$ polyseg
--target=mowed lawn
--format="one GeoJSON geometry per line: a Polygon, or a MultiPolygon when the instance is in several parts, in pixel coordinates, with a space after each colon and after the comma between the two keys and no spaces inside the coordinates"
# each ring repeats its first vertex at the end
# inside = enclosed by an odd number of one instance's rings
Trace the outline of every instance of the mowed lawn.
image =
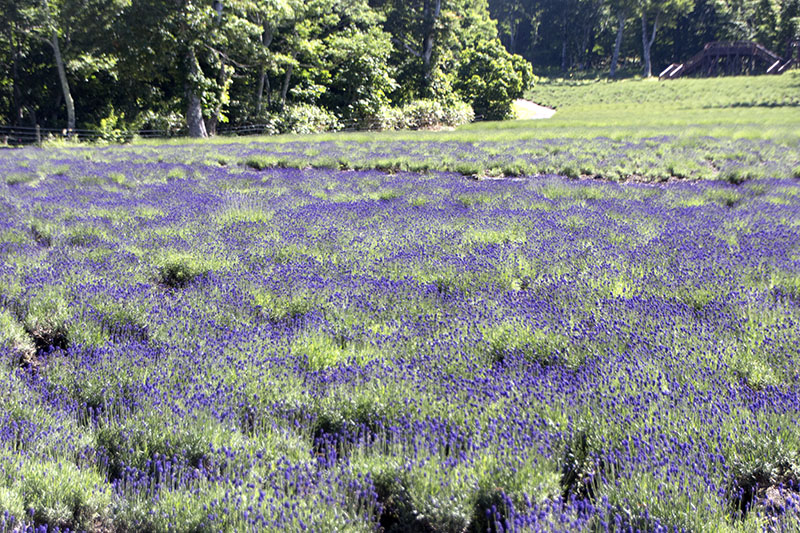
{"type": "Polygon", "coordinates": [[[800,528],[800,370],[800,174],[797,72],[778,77],[705,80],[599,82],[542,80],[528,99],[558,109],[549,120],[475,124],[449,132],[339,133],[308,137],[217,138],[207,142],[139,142],[126,146],[58,145],[0,152],[0,531],[387,531],[746,531],[800,528]]]}

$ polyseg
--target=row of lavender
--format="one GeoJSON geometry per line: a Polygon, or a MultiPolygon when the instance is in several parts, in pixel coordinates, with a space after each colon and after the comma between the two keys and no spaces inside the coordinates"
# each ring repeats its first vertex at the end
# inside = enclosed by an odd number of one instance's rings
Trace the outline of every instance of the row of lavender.
{"type": "Polygon", "coordinates": [[[314,167],[349,169],[374,169],[394,171],[447,171],[470,175],[509,176],[557,174],[572,178],[596,178],[619,182],[633,181],[654,183],[679,180],[720,180],[736,184],[763,178],[800,178],[800,152],[796,143],[729,137],[639,137],[636,132],[616,132],[614,138],[592,136],[592,130],[578,133],[566,128],[562,137],[531,139],[531,130],[511,129],[489,132],[463,130],[426,139],[415,133],[414,139],[361,137],[338,137],[334,140],[315,139],[238,142],[222,144],[174,144],[169,147],[160,146],[110,147],[104,150],[86,149],[83,155],[99,162],[158,161],[208,163],[230,163],[244,162],[256,168],[280,166],[299,168],[314,167]]]}
{"type": "Polygon", "coordinates": [[[6,152],[0,158],[0,423],[0,531],[340,531],[741,530],[797,527],[800,433],[800,334],[800,186],[795,180],[761,180],[740,184],[681,184],[664,187],[582,183],[556,177],[474,182],[456,174],[276,169],[214,164],[246,158],[242,147],[218,146],[200,153],[187,147],[88,149],[6,152]]]}

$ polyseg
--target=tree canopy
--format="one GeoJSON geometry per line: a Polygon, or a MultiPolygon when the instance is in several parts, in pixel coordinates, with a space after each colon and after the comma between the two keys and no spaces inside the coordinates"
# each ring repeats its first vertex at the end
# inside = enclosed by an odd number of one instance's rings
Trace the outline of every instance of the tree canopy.
{"type": "Polygon", "coordinates": [[[535,72],[601,69],[615,75],[619,68],[650,74],[668,63],[688,58],[710,40],[753,39],[783,55],[791,41],[800,38],[800,0],[506,0],[0,0],[0,125],[39,125],[52,128],[101,128],[147,129],[200,136],[211,135],[227,125],[271,124],[274,131],[291,130],[298,121],[313,120],[320,127],[383,124],[404,105],[419,109],[459,109],[468,104],[480,119],[501,119],[511,115],[511,103],[532,85],[535,72]]]}

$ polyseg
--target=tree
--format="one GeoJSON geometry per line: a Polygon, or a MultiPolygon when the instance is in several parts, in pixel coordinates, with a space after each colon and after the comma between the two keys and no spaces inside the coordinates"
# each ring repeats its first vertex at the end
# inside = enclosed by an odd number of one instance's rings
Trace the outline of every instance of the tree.
{"type": "Polygon", "coordinates": [[[425,96],[430,96],[435,70],[439,56],[437,52],[437,43],[450,29],[448,23],[451,19],[448,12],[449,4],[448,0],[387,0],[379,4],[385,14],[386,21],[384,28],[391,33],[393,42],[402,60],[398,61],[400,68],[416,82],[416,92],[425,96]],[[408,60],[409,55],[412,59],[408,60]]]}
{"type": "Polygon", "coordinates": [[[490,0],[489,5],[490,13],[493,18],[497,20],[499,29],[501,33],[501,39],[506,46],[507,50],[513,54],[517,53],[520,40],[520,28],[531,25],[537,18],[537,13],[538,3],[534,0],[490,0]]]}
{"type": "Polygon", "coordinates": [[[0,68],[0,104],[0,124],[9,121],[16,125],[20,123],[23,117],[20,71],[20,65],[25,46],[22,42],[23,35],[19,28],[21,20],[18,3],[3,0],[0,4],[0,24],[2,39],[0,39],[0,56],[2,60],[2,68],[0,68]]]}
{"type": "Polygon", "coordinates": [[[616,35],[611,62],[609,76],[614,79],[616,76],[623,38],[625,24],[628,19],[629,15],[633,10],[634,4],[632,0],[609,0],[608,5],[611,11],[616,17],[617,30],[616,35]]]}
{"type": "Polygon", "coordinates": [[[249,61],[254,53],[254,44],[260,37],[264,28],[248,19],[248,13],[256,5],[248,0],[227,0],[223,3],[198,0],[173,0],[166,2],[155,0],[133,0],[122,21],[121,35],[126,44],[124,69],[137,79],[139,83],[149,85],[154,83],[158,86],[154,96],[169,108],[181,101],[189,136],[204,137],[213,132],[219,122],[226,119],[224,112],[229,102],[230,88],[235,71],[246,67],[239,56],[246,56],[245,62],[249,61]],[[175,94],[175,88],[180,88],[182,93],[175,94]]]}
{"type": "Polygon", "coordinates": [[[642,28],[643,64],[643,74],[646,78],[652,76],[652,66],[651,53],[652,47],[655,42],[661,19],[680,12],[691,11],[695,0],[638,0],[638,5],[642,28]],[[647,19],[652,16],[652,26],[651,28],[647,19]]]}
{"type": "Polygon", "coordinates": [[[251,20],[262,29],[257,55],[258,65],[258,73],[255,94],[255,115],[260,117],[263,107],[262,103],[266,93],[268,109],[272,105],[271,98],[271,86],[269,76],[270,71],[276,68],[275,54],[269,50],[275,38],[276,32],[289,21],[294,19],[295,11],[301,4],[296,0],[271,0],[264,2],[259,2],[251,13],[251,20]]]}
{"type": "Polygon", "coordinates": [[[20,3],[19,12],[25,20],[24,30],[51,48],[61,90],[67,114],[67,121],[66,128],[68,132],[74,130],[76,125],[75,108],[61,47],[61,42],[65,36],[64,27],[59,23],[63,21],[62,10],[64,3],[57,0],[42,0],[38,2],[31,1],[20,3]]]}
{"type": "MultiPolygon", "coordinates": [[[[787,47],[792,41],[800,39],[800,0],[785,0],[782,4],[780,12],[780,17],[779,28],[777,36],[778,43],[781,48],[787,47]]],[[[784,53],[784,50],[780,50],[780,53],[784,53]]]]}
{"type": "Polygon", "coordinates": [[[374,0],[373,5],[385,15],[384,29],[391,34],[394,47],[391,62],[398,72],[398,79],[402,80],[396,98],[402,102],[417,98],[429,98],[441,100],[453,97],[452,77],[459,64],[459,56],[478,42],[494,39],[497,35],[496,23],[490,18],[487,0],[374,0]]]}
{"type": "Polygon", "coordinates": [[[280,83],[279,101],[281,110],[290,98],[294,102],[316,105],[321,103],[329,109],[349,118],[360,116],[388,102],[386,96],[395,86],[387,61],[392,48],[389,34],[380,29],[382,18],[364,1],[340,0],[333,2],[326,0],[307,0],[293,8],[293,14],[275,34],[275,63],[282,72],[280,83]]]}
{"type": "Polygon", "coordinates": [[[754,8],[752,17],[753,37],[757,42],[779,53],[783,53],[782,49],[785,43],[781,43],[778,37],[780,11],[775,3],[771,0],[759,0],[754,8]]]}
{"type": "Polygon", "coordinates": [[[336,111],[345,118],[358,120],[376,115],[382,107],[390,105],[389,95],[393,92],[397,85],[388,62],[392,47],[390,36],[378,27],[372,27],[366,30],[352,27],[332,34],[325,39],[325,52],[321,75],[324,72],[327,89],[321,99],[326,108],[336,111]]]}

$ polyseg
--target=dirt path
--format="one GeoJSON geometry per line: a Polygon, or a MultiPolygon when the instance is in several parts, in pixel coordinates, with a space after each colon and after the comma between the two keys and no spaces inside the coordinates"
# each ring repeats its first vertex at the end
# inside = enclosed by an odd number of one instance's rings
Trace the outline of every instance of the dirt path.
{"type": "Polygon", "coordinates": [[[518,99],[512,104],[518,120],[526,120],[549,119],[556,113],[555,109],[542,106],[530,101],[522,99],[518,99]]]}

